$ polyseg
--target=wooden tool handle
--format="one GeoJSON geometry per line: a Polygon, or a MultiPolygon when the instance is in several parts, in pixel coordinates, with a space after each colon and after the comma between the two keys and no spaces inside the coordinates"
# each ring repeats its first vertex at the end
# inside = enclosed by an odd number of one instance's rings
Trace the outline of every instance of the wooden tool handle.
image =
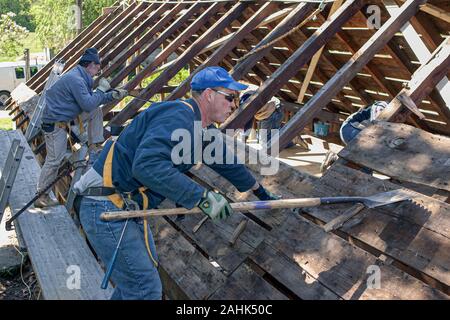
{"type": "Polygon", "coordinates": [[[246,227],[248,223],[248,219],[247,218],[243,220],[242,220],[234,231],[230,240],[229,239],[229,243],[232,247],[235,244],[239,236],[242,234],[246,227]]]}
{"type": "MultiPolygon", "coordinates": [[[[321,204],[321,198],[302,198],[300,199],[287,199],[267,201],[242,202],[238,203],[232,203],[230,204],[234,212],[235,211],[259,210],[266,209],[283,209],[292,208],[313,207],[321,204]]],[[[101,219],[107,221],[118,220],[130,218],[161,216],[184,214],[195,214],[202,213],[201,208],[196,207],[192,209],[178,208],[162,209],[131,211],[122,211],[106,212],[101,214],[101,219]]]]}
{"type": "Polygon", "coordinates": [[[335,218],[323,226],[324,230],[328,232],[335,230],[343,226],[343,224],[349,220],[360,212],[365,208],[364,204],[358,203],[346,210],[343,214],[335,218]]]}

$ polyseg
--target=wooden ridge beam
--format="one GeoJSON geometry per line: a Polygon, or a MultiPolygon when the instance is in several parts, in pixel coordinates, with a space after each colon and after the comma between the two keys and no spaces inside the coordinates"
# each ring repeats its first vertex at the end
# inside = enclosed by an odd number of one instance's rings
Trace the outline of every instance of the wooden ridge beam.
{"type": "Polygon", "coordinates": [[[317,94],[309,100],[305,107],[296,114],[281,131],[279,142],[280,149],[285,147],[289,141],[309,123],[314,118],[315,114],[325,106],[335,94],[345,86],[373,57],[394,35],[418,10],[419,5],[425,2],[425,0],[410,0],[401,7],[401,11],[395,16],[390,18],[355,54],[324,86],[319,94],[317,94]]]}

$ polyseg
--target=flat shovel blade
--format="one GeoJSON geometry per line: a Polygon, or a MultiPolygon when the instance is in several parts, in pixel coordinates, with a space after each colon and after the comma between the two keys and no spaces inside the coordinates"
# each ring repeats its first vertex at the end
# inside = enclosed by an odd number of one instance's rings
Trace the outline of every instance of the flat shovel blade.
{"type": "Polygon", "coordinates": [[[369,208],[373,208],[390,204],[402,201],[411,199],[415,197],[416,193],[402,189],[399,189],[386,192],[376,194],[366,198],[366,201],[364,201],[364,205],[369,208]]]}

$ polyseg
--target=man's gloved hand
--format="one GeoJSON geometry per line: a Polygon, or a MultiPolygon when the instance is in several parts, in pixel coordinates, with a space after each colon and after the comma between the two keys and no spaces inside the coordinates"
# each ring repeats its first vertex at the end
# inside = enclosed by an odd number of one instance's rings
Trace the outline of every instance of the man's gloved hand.
{"type": "Polygon", "coordinates": [[[113,95],[112,93],[113,98],[117,100],[121,100],[127,96],[128,96],[128,91],[124,89],[116,88],[118,89],[113,89],[113,95]]]}
{"type": "Polygon", "coordinates": [[[105,93],[112,88],[109,82],[106,78],[101,78],[98,85],[97,90],[102,91],[104,93],[105,93]]]}
{"type": "Polygon", "coordinates": [[[253,194],[259,199],[264,201],[269,200],[277,200],[281,199],[281,197],[280,195],[276,195],[267,190],[261,185],[259,185],[258,189],[254,190],[253,189],[253,194]]]}
{"type": "Polygon", "coordinates": [[[208,216],[213,220],[224,219],[230,216],[233,212],[231,207],[227,200],[220,194],[216,192],[211,191],[207,191],[199,202],[198,207],[208,216]]]}

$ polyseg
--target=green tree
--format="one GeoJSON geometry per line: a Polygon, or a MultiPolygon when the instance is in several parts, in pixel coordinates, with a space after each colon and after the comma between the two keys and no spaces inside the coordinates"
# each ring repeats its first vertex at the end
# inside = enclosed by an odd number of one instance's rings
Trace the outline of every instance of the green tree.
{"type": "Polygon", "coordinates": [[[102,14],[102,8],[112,6],[118,0],[83,0],[83,14],[82,16],[83,26],[86,27],[89,25],[102,14]]]}
{"type": "Polygon", "coordinates": [[[13,19],[16,23],[26,28],[31,32],[34,32],[35,28],[34,22],[30,14],[31,0],[0,0],[0,14],[4,14],[8,12],[12,12],[16,14],[16,15],[13,19]]]}
{"type": "Polygon", "coordinates": [[[26,28],[18,25],[13,19],[16,16],[15,13],[9,12],[0,15],[0,55],[8,57],[14,57],[20,54],[20,50],[23,46],[21,42],[25,37],[28,32],[26,28]]]}
{"type": "Polygon", "coordinates": [[[36,25],[35,31],[40,42],[46,47],[58,50],[63,48],[74,36],[76,31],[76,27],[74,21],[74,0],[34,0],[30,11],[36,25]]]}

